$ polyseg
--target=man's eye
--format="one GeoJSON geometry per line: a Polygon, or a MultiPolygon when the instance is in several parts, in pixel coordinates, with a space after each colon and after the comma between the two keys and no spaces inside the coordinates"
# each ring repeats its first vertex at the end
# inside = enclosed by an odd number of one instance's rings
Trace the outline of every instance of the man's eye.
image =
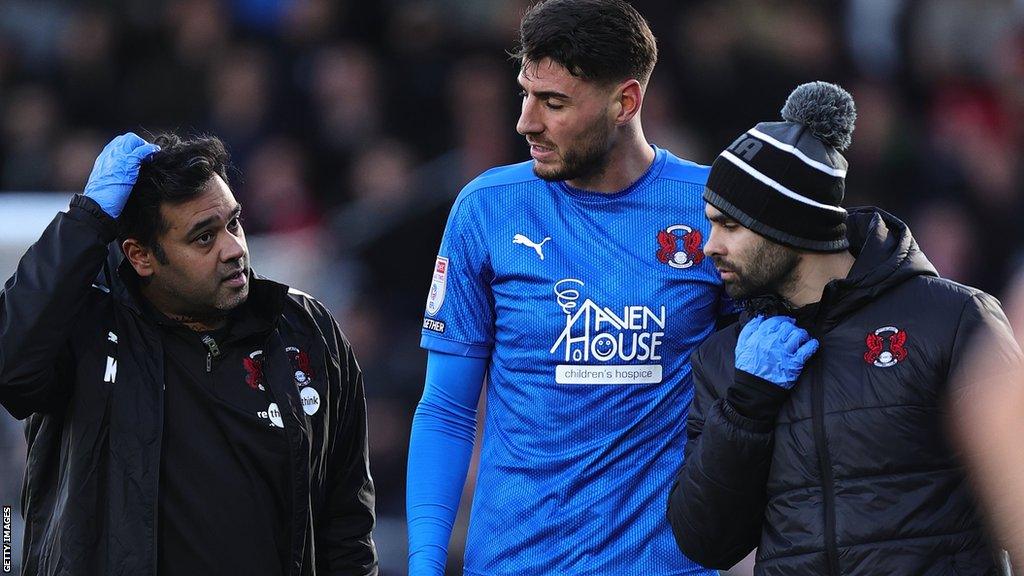
{"type": "Polygon", "coordinates": [[[565,107],[561,104],[557,104],[550,101],[549,101],[547,102],[546,103],[546,107],[552,110],[559,110],[565,107]]]}
{"type": "Polygon", "coordinates": [[[522,98],[526,98],[528,95],[526,91],[527,90],[520,90],[519,93],[519,97],[522,98]]]}
{"type": "Polygon", "coordinates": [[[206,232],[197,237],[195,241],[201,245],[205,245],[210,243],[213,238],[213,234],[209,232],[206,232]]]}
{"type": "Polygon", "coordinates": [[[238,217],[234,217],[228,224],[228,229],[233,230],[237,229],[240,225],[240,218],[238,217]]]}

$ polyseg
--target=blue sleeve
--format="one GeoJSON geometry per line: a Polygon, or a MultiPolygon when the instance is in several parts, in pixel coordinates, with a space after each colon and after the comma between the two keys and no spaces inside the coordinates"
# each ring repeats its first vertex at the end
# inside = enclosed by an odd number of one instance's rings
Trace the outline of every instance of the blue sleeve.
{"type": "Polygon", "coordinates": [[[449,354],[487,358],[493,346],[495,321],[493,296],[490,285],[493,273],[488,252],[488,232],[484,223],[492,220],[481,200],[485,192],[468,185],[456,201],[449,216],[433,271],[431,284],[427,299],[420,346],[430,350],[449,354]]]}
{"type": "Polygon", "coordinates": [[[425,387],[413,420],[407,471],[407,522],[409,546],[409,575],[444,575],[447,556],[447,547],[456,516],[472,453],[476,429],[476,409],[489,359],[462,356],[429,351],[425,387]]]}

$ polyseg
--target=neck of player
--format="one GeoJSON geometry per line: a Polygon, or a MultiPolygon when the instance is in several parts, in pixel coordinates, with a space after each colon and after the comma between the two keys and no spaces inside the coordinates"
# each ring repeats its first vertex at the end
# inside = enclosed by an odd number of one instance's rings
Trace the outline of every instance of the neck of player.
{"type": "Polygon", "coordinates": [[[578,189],[607,194],[619,192],[627,188],[638,180],[649,169],[655,158],[655,151],[645,139],[638,115],[626,125],[619,127],[610,151],[605,169],[592,177],[569,180],[568,184],[578,189]]]}
{"type": "Polygon", "coordinates": [[[780,295],[794,307],[800,307],[820,301],[825,287],[828,283],[834,280],[847,278],[848,274],[856,260],[852,254],[846,251],[835,253],[804,253],[791,278],[780,290],[780,295]]]}

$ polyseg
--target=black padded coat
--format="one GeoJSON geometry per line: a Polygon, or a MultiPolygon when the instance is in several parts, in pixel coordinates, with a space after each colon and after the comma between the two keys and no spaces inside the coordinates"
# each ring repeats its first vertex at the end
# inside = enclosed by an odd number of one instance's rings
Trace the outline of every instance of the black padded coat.
{"type": "Polygon", "coordinates": [[[877,209],[851,210],[847,231],[856,262],[846,279],[830,282],[812,316],[797,321],[821,343],[773,421],[743,417],[725,397],[734,380],[734,350],[743,319],[709,338],[691,357],[696,393],[688,418],[685,458],[669,498],[669,517],[679,546],[688,557],[710,568],[728,568],[757,547],[755,574],[762,576],[822,575],[866,576],[983,575],[996,573],[992,542],[984,530],[964,469],[947,436],[950,381],[954,381],[972,336],[986,331],[1007,360],[1020,354],[998,301],[983,292],[940,278],[901,221],[877,209]]]}

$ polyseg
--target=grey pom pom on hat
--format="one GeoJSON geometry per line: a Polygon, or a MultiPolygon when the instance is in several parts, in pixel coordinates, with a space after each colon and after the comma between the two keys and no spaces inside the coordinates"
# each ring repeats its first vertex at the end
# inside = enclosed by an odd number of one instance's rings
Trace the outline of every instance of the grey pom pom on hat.
{"type": "Polygon", "coordinates": [[[835,84],[817,81],[798,86],[787,99],[781,111],[781,115],[784,120],[806,125],[816,137],[840,151],[847,149],[852,141],[852,135],[857,115],[853,99],[847,91],[835,84]]]}
{"type": "Polygon", "coordinates": [[[761,122],[740,136],[716,158],[710,173],[704,195],[705,200],[746,227],[776,242],[809,251],[832,252],[849,249],[845,224],[847,213],[841,206],[845,191],[845,180],[848,164],[840,152],[850,145],[856,117],[854,101],[848,92],[837,85],[823,82],[812,82],[798,87],[791,93],[782,109],[783,122],[761,122]]]}

